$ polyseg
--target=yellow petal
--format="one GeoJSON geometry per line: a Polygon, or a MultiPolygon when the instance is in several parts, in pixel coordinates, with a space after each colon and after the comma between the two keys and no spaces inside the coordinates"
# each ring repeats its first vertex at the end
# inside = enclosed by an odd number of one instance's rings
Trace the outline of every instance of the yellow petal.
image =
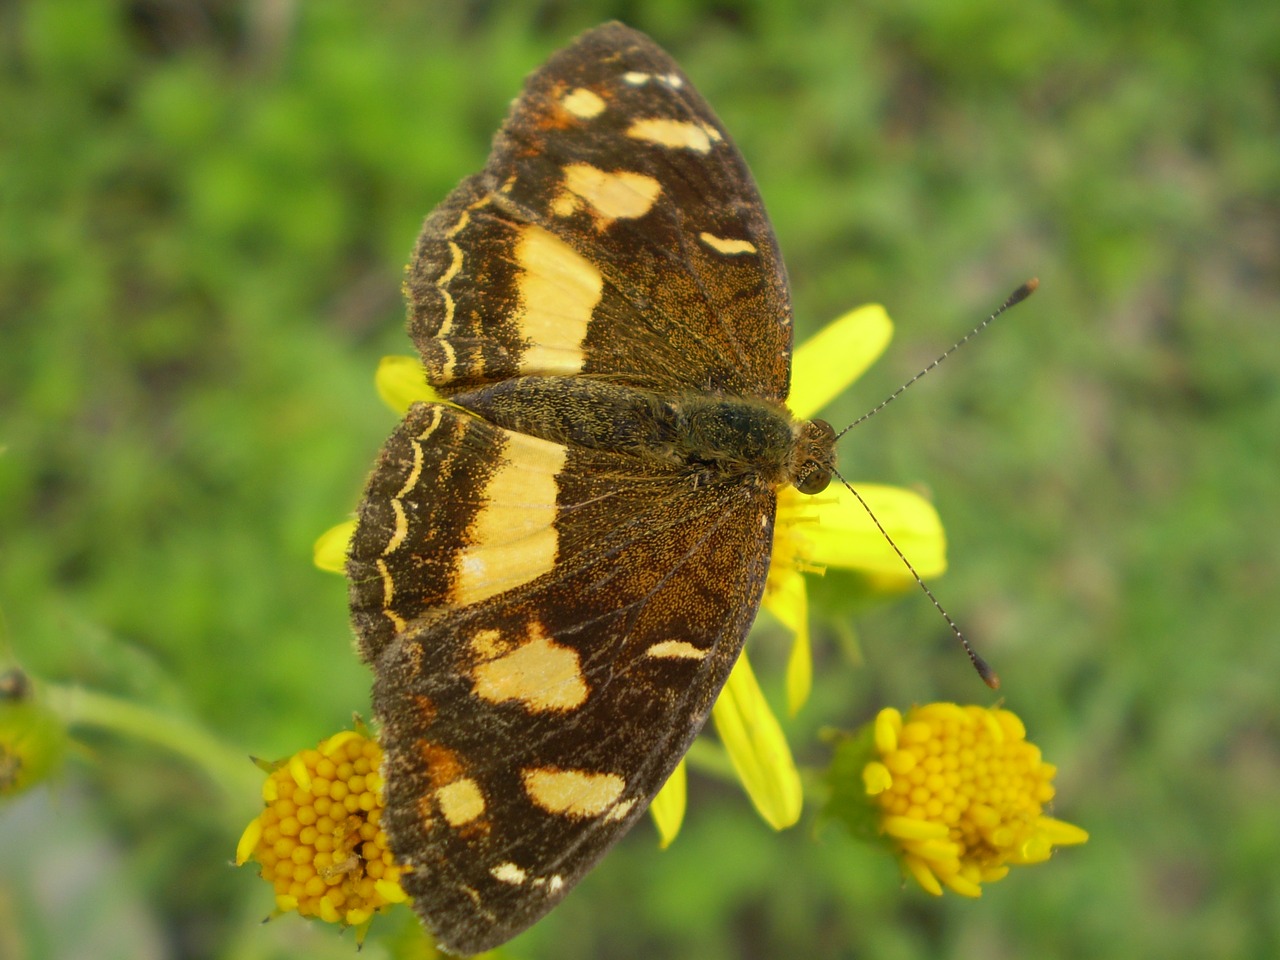
{"type": "Polygon", "coordinates": [[[744,654],[739,659],[713,709],[713,717],[717,732],[748,795],[764,820],[778,831],[794,825],[800,817],[803,800],[800,778],[781,727],[767,703],[744,654]]]}
{"type": "Polygon", "coordinates": [[[913,855],[908,854],[903,856],[902,861],[914,878],[925,891],[935,896],[942,896],[942,888],[933,872],[926,863],[913,855]]]}
{"type": "Polygon", "coordinates": [[[802,419],[811,417],[858,378],[881,354],[892,337],[893,324],[881,305],[868,305],[853,310],[836,319],[794,350],[792,364],[792,388],[788,405],[795,416],[802,419]]]}
{"type": "Polygon", "coordinates": [[[310,791],[312,783],[310,775],[305,762],[301,755],[295,755],[289,759],[288,765],[289,773],[296,784],[302,789],[306,791],[310,791]]]}
{"type": "Polygon", "coordinates": [[[261,839],[263,831],[261,820],[255,817],[246,827],[237,844],[235,862],[237,866],[243,865],[254,853],[261,839]]]}
{"type": "Polygon", "coordinates": [[[919,819],[914,817],[891,815],[883,818],[882,823],[883,831],[893,837],[904,840],[916,840],[945,839],[948,835],[948,829],[946,825],[938,822],[919,819]]]}
{"type": "Polygon", "coordinates": [[[793,716],[797,714],[807,701],[812,688],[812,658],[808,625],[805,619],[795,635],[786,668],[786,689],[789,715],[793,716]]]}
{"type": "Polygon", "coordinates": [[[341,574],[345,572],[345,567],[349,545],[356,528],[356,520],[349,520],[331,527],[316,540],[313,549],[313,564],[323,571],[341,574]]]}
{"type": "Polygon", "coordinates": [[[1048,841],[1055,846],[1062,846],[1086,843],[1089,837],[1088,832],[1073,824],[1052,817],[1042,816],[1037,819],[1037,826],[1048,841]]]}
{"type": "Polygon", "coordinates": [[[769,584],[763,604],[793,635],[793,641],[786,668],[786,689],[789,714],[795,715],[808,699],[812,684],[812,664],[806,590],[803,576],[793,569],[771,571],[769,584]]]}
{"type": "Polygon", "coordinates": [[[331,757],[352,741],[359,741],[366,739],[354,730],[343,730],[333,735],[320,743],[317,748],[320,753],[327,757],[331,757]]]}
{"type": "Polygon", "coordinates": [[[382,879],[375,882],[375,890],[383,899],[390,903],[397,903],[404,902],[408,899],[407,895],[399,883],[399,882],[382,879]]]}
{"type": "MultiPolygon", "coordinates": [[[[829,567],[840,567],[907,583],[912,582],[906,567],[856,498],[841,486],[834,484],[822,496],[829,501],[820,507],[819,522],[805,527],[805,534],[810,543],[812,561],[829,567]]],[[[856,489],[894,542],[923,578],[937,577],[946,570],[946,542],[941,520],[931,503],[912,491],[897,487],[873,484],[855,484],[856,489]]]]}
{"type": "Polygon", "coordinates": [[[399,414],[404,414],[415,401],[438,401],[442,398],[426,384],[424,368],[418,358],[407,356],[387,356],[382,358],[375,376],[376,389],[382,400],[393,410],[399,414]]]}
{"type": "Polygon", "coordinates": [[[649,812],[659,832],[660,848],[666,849],[678,834],[685,814],[687,793],[685,760],[681,760],[650,805],[649,812]]]}
{"type": "Polygon", "coordinates": [[[862,776],[865,791],[868,796],[877,796],[892,786],[893,778],[888,768],[883,764],[876,761],[869,761],[863,769],[862,776]]]}
{"type": "Polygon", "coordinates": [[[951,875],[943,874],[940,879],[952,891],[966,897],[975,898],[980,898],[982,893],[980,885],[958,874],[951,875]]]}
{"type": "Polygon", "coordinates": [[[949,840],[937,839],[904,841],[902,845],[904,849],[928,862],[937,862],[954,861],[958,863],[963,850],[960,844],[949,840]]]}
{"type": "Polygon", "coordinates": [[[885,756],[893,753],[898,750],[898,739],[903,726],[903,720],[900,711],[893,707],[884,707],[878,713],[874,722],[874,740],[878,751],[885,756]]]}

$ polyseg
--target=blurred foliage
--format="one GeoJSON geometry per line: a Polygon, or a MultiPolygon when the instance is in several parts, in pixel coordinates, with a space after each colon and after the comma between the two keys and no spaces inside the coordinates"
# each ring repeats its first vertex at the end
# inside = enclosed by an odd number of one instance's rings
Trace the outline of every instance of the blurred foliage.
{"type": "MultiPolygon", "coordinates": [[[[695,776],[685,833],[663,853],[646,823],[559,908],[506,952],[512,957],[638,957],[1266,956],[1280,941],[1278,632],[1280,371],[1280,8],[1272,2],[995,0],[499,3],[176,0],[31,0],[0,5],[0,650],[43,680],[112,693],[198,724],[241,753],[278,757],[334,731],[367,705],[368,676],[351,651],[342,583],[310,567],[311,540],[348,512],[392,419],[370,386],[379,355],[405,351],[397,280],[421,219],[484,154],[523,75],[579,30],[616,16],[650,33],[677,57],[736,136],[760,183],[789,263],[801,333],[859,301],[881,300],[898,323],[899,343],[827,418],[848,423],[926,363],[1029,275],[1043,282],[1034,299],[843,443],[849,478],[929,485],[950,533],[952,571],[935,589],[1004,678],[1006,699],[1059,768],[1059,813],[1091,831],[1092,841],[967,903],[902,890],[891,862],[833,830],[769,833],[736,789],[695,776]]],[[[186,761],[142,743],[84,732],[61,780],[0,810],[0,957],[350,957],[352,941],[293,919],[258,927],[270,907],[267,885],[226,866],[257,796],[236,803],[186,761]]],[[[826,763],[818,727],[857,725],[885,704],[985,695],[923,599],[860,613],[856,648],[834,576],[817,585],[815,700],[788,729],[803,761],[826,763]]],[[[383,957],[409,920],[406,912],[372,931],[364,956],[383,957]]],[[[762,630],[758,664],[781,657],[762,630]]]]}

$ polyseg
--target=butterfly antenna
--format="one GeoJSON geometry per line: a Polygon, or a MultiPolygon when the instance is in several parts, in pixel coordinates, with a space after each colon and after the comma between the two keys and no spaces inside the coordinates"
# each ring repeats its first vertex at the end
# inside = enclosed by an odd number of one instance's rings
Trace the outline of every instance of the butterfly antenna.
{"type": "Polygon", "coordinates": [[[899,387],[890,395],[868,412],[837,433],[835,439],[839,440],[846,433],[872,417],[900,395],[909,387],[937,367],[952,354],[982,331],[1002,314],[1031,295],[1038,288],[1039,282],[1037,278],[1032,278],[1011,293],[1001,306],[924,368],[899,387]]]}
{"type": "Polygon", "coordinates": [[[994,669],[974,650],[957,625],[947,612],[881,523],[865,500],[851,484],[837,471],[836,474],[842,483],[856,498],[882,535],[908,570],[917,584],[946,622],[954,636],[963,648],[971,663],[985,684],[993,690],[1000,688],[1000,678],[994,669]]]}

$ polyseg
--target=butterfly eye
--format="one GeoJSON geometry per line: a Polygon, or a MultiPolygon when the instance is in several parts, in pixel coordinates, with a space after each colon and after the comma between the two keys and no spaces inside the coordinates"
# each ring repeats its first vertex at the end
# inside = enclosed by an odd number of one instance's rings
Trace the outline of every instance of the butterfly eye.
{"type": "Polygon", "coordinates": [[[812,495],[820,493],[828,487],[833,476],[830,464],[815,463],[811,464],[807,473],[797,479],[795,486],[801,493],[812,495]]]}

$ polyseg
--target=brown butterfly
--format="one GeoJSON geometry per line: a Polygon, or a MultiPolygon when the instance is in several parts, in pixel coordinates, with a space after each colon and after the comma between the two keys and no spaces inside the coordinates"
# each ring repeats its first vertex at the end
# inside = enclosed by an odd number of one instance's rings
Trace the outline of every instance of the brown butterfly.
{"type": "Polygon", "coordinates": [[[408,272],[409,327],[431,385],[447,402],[415,404],[383,449],[365,493],[348,563],[351,606],[362,655],[376,673],[373,702],[386,755],[386,831],[397,858],[411,868],[402,881],[424,922],[447,949],[473,954],[504,942],[547,913],[639,818],[700,730],[756,615],[769,564],[777,490],[788,483],[809,494],[825,489],[834,470],[833,431],[824,421],[795,422],[784,406],[789,391],[792,321],[785,271],[765,211],[746,164],[710,108],[670,57],[644,35],[614,22],[585,33],[529,77],[481,172],[463,181],[427,219],[408,272]]]}

